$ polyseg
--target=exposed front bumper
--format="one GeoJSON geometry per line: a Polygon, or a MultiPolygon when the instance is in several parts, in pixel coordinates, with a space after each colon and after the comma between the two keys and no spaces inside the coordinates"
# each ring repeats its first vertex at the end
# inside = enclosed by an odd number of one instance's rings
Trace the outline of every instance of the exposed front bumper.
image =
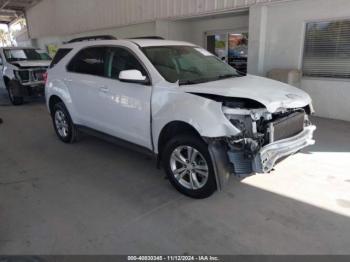
{"type": "Polygon", "coordinates": [[[277,161],[283,158],[296,153],[302,149],[308,146],[315,144],[315,140],[313,140],[313,136],[315,129],[316,131],[316,126],[309,126],[304,128],[304,130],[299,134],[293,137],[278,141],[270,144],[262,148],[256,156],[253,162],[253,171],[257,173],[266,173],[271,171],[275,165],[277,161]]]}
{"type": "Polygon", "coordinates": [[[21,96],[40,96],[44,95],[45,91],[45,87],[44,83],[38,82],[33,82],[25,85],[21,84],[20,86],[18,95],[21,96]]]}
{"type": "Polygon", "coordinates": [[[24,86],[43,86],[45,85],[45,81],[31,81],[29,82],[21,82],[21,85],[24,86]]]}

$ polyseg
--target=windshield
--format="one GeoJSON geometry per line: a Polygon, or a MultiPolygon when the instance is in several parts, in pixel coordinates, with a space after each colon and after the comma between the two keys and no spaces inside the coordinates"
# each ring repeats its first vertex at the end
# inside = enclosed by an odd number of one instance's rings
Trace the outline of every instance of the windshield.
{"type": "Polygon", "coordinates": [[[29,49],[6,49],[8,50],[4,50],[4,53],[7,61],[12,62],[16,61],[35,60],[51,60],[50,56],[45,52],[41,50],[29,49]]]}
{"type": "Polygon", "coordinates": [[[148,58],[156,68],[161,75],[169,82],[174,83],[179,81],[179,85],[194,84],[218,80],[221,79],[240,76],[240,74],[233,68],[215,56],[204,49],[199,47],[183,46],[163,46],[159,47],[146,47],[142,49],[148,58]]]}

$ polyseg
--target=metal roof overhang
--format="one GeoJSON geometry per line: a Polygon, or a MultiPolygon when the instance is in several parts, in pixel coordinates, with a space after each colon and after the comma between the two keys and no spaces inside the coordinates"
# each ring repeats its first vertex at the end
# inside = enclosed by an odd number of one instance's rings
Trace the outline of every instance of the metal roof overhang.
{"type": "Polygon", "coordinates": [[[9,24],[14,21],[18,18],[24,16],[24,11],[33,6],[39,2],[41,0],[0,0],[0,23],[9,24]]]}

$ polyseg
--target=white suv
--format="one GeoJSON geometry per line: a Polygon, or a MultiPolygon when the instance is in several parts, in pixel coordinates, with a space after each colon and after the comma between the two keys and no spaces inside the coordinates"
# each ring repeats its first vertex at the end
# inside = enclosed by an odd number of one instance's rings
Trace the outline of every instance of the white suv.
{"type": "Polygon", "coordinates": [[[44,95],[44,87],[46,71],[51,62],[51,59],[48,54],[44,51],[32,48],[8,47],[0,48],[0,88],[6,89],[9,95],[10,100],[13,105],[22,105],[25,97],[35,95],[44,95]]]}
{"type": "Polygon", "coordinates": [[[46,87],[47,106],[51,114],[57,135],[64,142],[69,143],[74,141],[79,130],[83,130],[130,145],[156,156],[164,168],[170,181],[176,189],[190,197],[205,198],[223,187],[231,174],[269,173],[277,162],[314,143],[313,136],[316,127],[311,124],[308,117],[313,112],[311,100],[308,94],[294,87],[275,81],[251,75],[243,76],[234,69],[207,51],[196,45],[184,42],[149,39],[130,39],[128,40],[111,40],[83,42],[65,45],[59,50],[48,72],[46,87]]]}

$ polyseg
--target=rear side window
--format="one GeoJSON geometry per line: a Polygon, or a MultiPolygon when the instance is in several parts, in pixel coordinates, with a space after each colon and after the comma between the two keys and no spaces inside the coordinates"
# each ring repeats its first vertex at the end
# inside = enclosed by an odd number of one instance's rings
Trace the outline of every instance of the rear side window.
{"type": "Polygon", "coordinates": [[[65,49],[61,48],[63,49],[59,49],[53,59],[51,63],[50,68],[52,68],[62,60],[72,49],[65,49]]]}
{"type": "Polygon", "coordinates": [[[107,47],[93,47],[84,49],[77,54],[72,60],[67,67],[68,71],[77,73],[93,75],[98,76],[105,76],[106,66],[105,62],[107,57],[107,47]]]}

